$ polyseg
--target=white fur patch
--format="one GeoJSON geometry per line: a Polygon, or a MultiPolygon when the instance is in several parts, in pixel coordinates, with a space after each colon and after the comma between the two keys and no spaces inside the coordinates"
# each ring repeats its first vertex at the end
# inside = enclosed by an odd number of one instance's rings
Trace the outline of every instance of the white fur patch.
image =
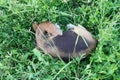
{"type": "Polygon", "coordinates": [[[70,23],[68,25],[67,23],[67,28],[70,29],[74,29],[76,26],[70,23]]]}
{"type": "Polygon", "coordinates": [[[60,28],[60,27],[56,22],[55,25],[59,30],[60,28]]]}
{"type": "Polygon", "coordinates": [[[62,35],[63,34],[62,30],[61,30],[59,25],[56,23],[55,24],[55,25],[58,31],[59,35],[62,35]]]}

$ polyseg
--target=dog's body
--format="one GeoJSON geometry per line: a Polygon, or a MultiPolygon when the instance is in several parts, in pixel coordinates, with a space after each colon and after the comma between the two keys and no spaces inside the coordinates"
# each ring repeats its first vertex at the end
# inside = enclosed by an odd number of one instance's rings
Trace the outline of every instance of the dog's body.
{"type": "Polygon", "coordinates": [[[57,57],[61,57],[62,59],[69,60],[71,58],[80,56],[82,53],[86,55],[87,55],[91,52],[90,51],[95,49],[97,44],[97,42],[88,31],[84,28],[77,26],[79,27],[77,27],[73,25],[68,25],[67,27],[71,29],[71,30],[61,33],[63,32],[54,25],[55,24],[49,23],[44,22],[43,24],[42,22],[42,27],[40,23],[38,26],[35,22],[33,25],[33,27],[36,32],[36,38],[37,46],[41,49],[42,49],[48,53],[50,53],[52,56],[57,57]],[[47,39],[46,35],[44,33],[45,31],[49,34],[51,34],[47,39]],[[48,26],[51,24],[52,24],[52,26],[48,26]]]}

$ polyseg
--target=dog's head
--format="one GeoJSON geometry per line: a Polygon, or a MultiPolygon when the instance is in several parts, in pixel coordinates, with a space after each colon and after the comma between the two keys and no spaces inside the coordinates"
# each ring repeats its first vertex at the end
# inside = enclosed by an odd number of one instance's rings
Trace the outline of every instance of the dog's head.
{"type": "Polygon", "coordinates": [[[49,33],[50,38],[52,35],[54,37],[58,35],[62,35],[62,31],[59,26],[59,25],[51,23],[52,22],[49,22],[45,21],[47,22],[42,22],[42,23],[38,25],[37,22],[34,22],[33,27],[35,31],[39,32],[40,30],[44,32],[42,33],[47,36],[49,33]]]}

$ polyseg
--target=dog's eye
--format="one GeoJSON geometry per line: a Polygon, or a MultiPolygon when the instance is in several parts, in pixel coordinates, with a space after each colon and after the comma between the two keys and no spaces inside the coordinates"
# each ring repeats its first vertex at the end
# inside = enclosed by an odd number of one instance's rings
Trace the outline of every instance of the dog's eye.
{"type": "Polygon", "coordinates": [[[44,35],[47,35],[49,33],[46,31],[44,31],[44,35]]]}

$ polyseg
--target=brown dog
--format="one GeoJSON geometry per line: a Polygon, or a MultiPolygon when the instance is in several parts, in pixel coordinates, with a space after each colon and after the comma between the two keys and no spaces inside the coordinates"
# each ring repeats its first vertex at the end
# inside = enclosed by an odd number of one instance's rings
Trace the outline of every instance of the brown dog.
{"type": "Polygon", "coordinates": [[[33,27],[36,33],[36,38],[37,46],[41,49],[46,53],[51,53],[49,54],[53,56],[54,57],[60,57],[65,60],[68,60],[75,57],[81,56],[81,54],[83,54],[87,55],[91,52],[90,51],[95,49],[97,44],[97,40],[95,40],[92,36],[86,29],[81,26],[79,26],[77,27],[71,24],[68,24],[67,27],[72,30],[70,30],[62,33],[62,29],[61,31],[60,28],[56,27],[56,25],[50,22],[44,22],[38,25],[36,22],[33,25],[33,27]]]}

